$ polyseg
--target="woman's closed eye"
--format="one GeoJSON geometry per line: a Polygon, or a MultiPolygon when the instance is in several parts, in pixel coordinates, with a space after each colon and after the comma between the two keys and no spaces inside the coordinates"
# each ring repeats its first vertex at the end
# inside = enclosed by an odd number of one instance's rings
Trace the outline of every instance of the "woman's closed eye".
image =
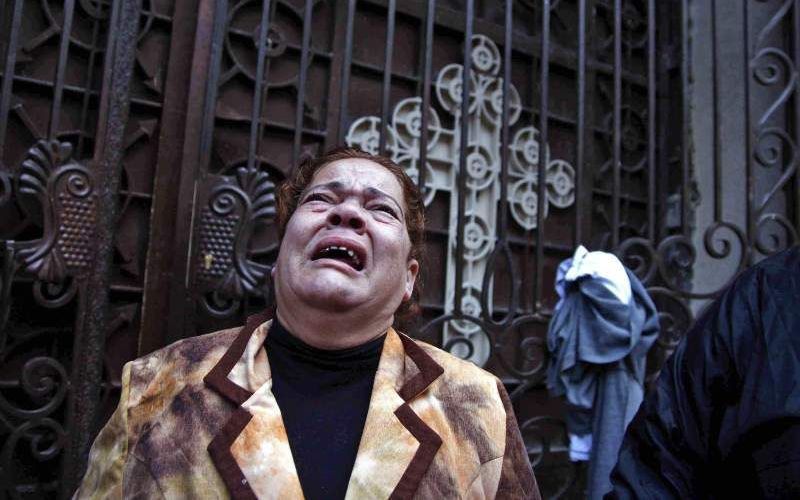
{"type": "Polygon", "coordinates": [[[311,193],[306,196],[303,203],[315,201],[319,201],[327,203],[332,203],[333,201],[330,196],[323,193],[315,192],[316,193],[311,193]]]}
{"type": "Polygon", "coordinates": [[[389,205],[385,204],[377,204],[370,206],[370,210],[375,210],[384,212],[388,214],[394,218],[397,218],[397,215],[395,209],[389,205]]]}

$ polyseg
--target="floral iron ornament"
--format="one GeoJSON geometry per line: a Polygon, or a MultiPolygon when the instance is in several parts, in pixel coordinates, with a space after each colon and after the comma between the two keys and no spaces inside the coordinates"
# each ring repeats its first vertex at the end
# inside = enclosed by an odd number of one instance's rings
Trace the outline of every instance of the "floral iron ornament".
{"type": "MultiPolygon", "coordinates": [[[[503,102],[503,79],[499,77],[501,62],[499,50],[492,40],[480,34],[471,38],[471,60],[474,71],[470,75],[468,151],[460,151],[462,83],[463,65],[449,64],[439,71],[435,84],[436,97],[442,109],[454,118],[452,128],[444,127],[434,108],[429,109],[427,155],[426,165],[420,165],[419,146],[421,134],[421,97],[403,99],[394,108],[391,124],[387,124],[387,152],[414,180],[418,180],[421,169],[425,169],[424,202],[428,207],[439,190],[450,194],[448,262],[447,268],[445,314],[452,313],[455,293],[462,293],[463,315],[478,318],[482,314],[480,296],[487,265],[497,237],[498,205],[500,194],[502,110],[503,102]],[[466,176],[464,240],[464,263],[457,263],[456,248],[458,201],[457,178],[461,154],[466,154],[466,176]],[[458,264],[464,264],[463,289],[455,291],[455,272],[458,264]]],[[[511,216],[522,229],[529,231],[537,228],[538,188],[538,166],[541,150],[538,130],[531,125],[516,130],[510,148],[508,199],[511,216]]],[[[546,189],[545,217],[549,206],[565,209],[573,204],[575,193],[575,169],[565,160],[551,158],[549,147],[545,147],[546,189]]],[[[351,126],[345,139],[348,144],[376,155],[380,138],[381,120],[373,115],[357,119],[351,126]]],[[[467,336],[473,347],[470,358],[481,365],[489,354],[488,337],[474,334],[482,331],[476,322],[453,321],[446,328],[444,338],[445,345],[454,336],[467,336]]],[[[519,118],[521,109],[519,93],[511,84],[508,97],[510,101],[508,125],[513,126],[519,118]]],[[[491,286],[485,292],[491,294],[491,286]]]]}
{"type": "Polygon", "coordinates": [[[211,189],[207,205],[201,211],[198,261],[196,267],[199,280],[208,283],[207,287],[228,298],[241,299],[249,295],[261,295],[270,271],[269,267],[248,258],[248,247],[256,225],[273,221],[276,215],[275,186],[267,173],[263,171],[241,167],[236,170],[235,176],[217,176],[211,189]]]}
{"type": "Polygon", "coordinates": [[[72,159],[72,145],[64,142],[40,140],[29,151],[20,171],[18,190],[20,194],[34,196],[40,205],[43,215],[43,238],[30,242],[18,243],[18,256],[27,272],[35,275],[45,283],[62,283],[67,276],[80,276],[90,269],[94,259],[93,241],[96,210],[95,192],[91,172],[85,167],[72,159]]]}

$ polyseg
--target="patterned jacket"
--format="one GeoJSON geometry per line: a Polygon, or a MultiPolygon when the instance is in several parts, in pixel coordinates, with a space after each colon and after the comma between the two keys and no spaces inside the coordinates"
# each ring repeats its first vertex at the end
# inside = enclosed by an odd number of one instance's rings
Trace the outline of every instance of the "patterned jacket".
{"type": "MultiPolygon", "coordinates": [[[[263,344],[270,325],[265,316],[255,315],[242,327],[182,340],[124,366],[120,404],[91,447],[88,470],[74,498],[303,498],[281,415],[271,389],[269,366],[263,344]]],[[[345,498],[541,498],[506,391],[496,377],[463,360],[389,329],[375,377],[367,418],[345,498]]]]}

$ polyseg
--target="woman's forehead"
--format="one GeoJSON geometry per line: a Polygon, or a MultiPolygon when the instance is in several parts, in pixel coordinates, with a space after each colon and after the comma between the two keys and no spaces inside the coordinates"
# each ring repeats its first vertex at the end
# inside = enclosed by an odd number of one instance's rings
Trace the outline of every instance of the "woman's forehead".
{"type": "Polygon", "coordinates": [[[371,188],[380,190],[405,203],[403,190],[399,181],[392,172],[383,166],[371,160],[359,158],[349,158],[335,161],[319,169],[314,175],[306,190],[308,191],[316,186],[327,184],[334,182],[349,190],[363,191],[371,188]]]}

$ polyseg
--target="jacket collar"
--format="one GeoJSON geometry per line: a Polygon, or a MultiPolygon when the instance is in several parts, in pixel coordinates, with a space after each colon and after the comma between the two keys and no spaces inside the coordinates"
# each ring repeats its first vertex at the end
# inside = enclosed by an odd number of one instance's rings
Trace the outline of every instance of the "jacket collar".
{"type": "MultiPolygon", "coordinates": [[[[302,498],[302,493],[279,408],[271,390],[271,377],[264,342],[270,326],[268,314],[250,316],[240,333],[219,361],[204,378],[205,384],[237,406],[229,419],[215,435],[208,447],[209,454],[233,498],[302,498]]],[[[389,328],[376,374],[364,429],[347,491],[347,498],[411,498],[441,445],[441,437],[416,414],[410,403],[427,389],[443,372],[443,368],[410,338],[389,328]]]]}

